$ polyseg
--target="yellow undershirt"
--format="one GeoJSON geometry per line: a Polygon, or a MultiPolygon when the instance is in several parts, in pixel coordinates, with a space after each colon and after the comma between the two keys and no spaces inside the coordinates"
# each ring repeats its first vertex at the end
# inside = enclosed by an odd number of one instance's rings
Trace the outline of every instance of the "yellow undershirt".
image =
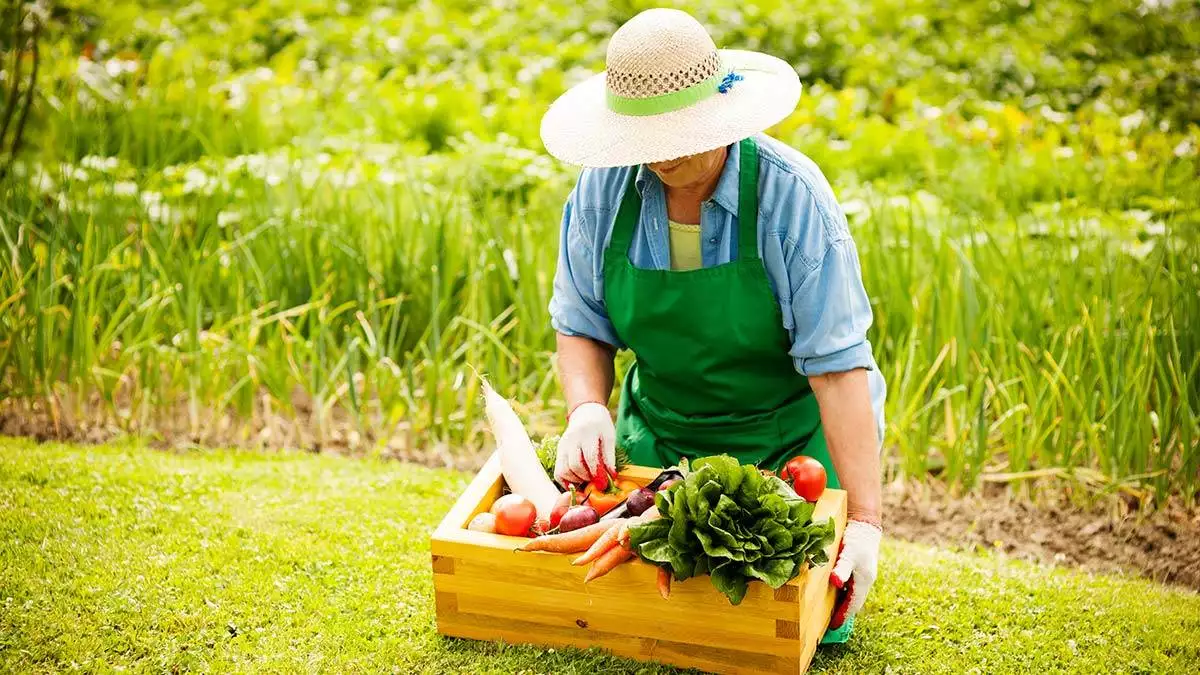
{"type": "Polygon", "coordinates": [[[669,221],[669,254],[672,271],[686,271],[702,268],[701,239],[701,228],[699,224],[683,224],[669,221]]]}

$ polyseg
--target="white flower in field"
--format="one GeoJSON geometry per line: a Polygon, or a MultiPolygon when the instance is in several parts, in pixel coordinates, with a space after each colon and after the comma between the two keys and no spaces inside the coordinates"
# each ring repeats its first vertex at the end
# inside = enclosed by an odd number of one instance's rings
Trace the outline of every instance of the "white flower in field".
{"type": "Polygon", "coordinates": [[[843,201],[841,205],[844,214],[848,216],[862,214],[870,215],[870,208],[864,200],[855,198],[843,201]]]}
{"type": "Polygon", "coordinates": [[[1069,116],[1065,113],[1059,112],[1047,105],[1043,105],[1040,109],[1039,112],[1042,117],[1048,121],[1057,124],[1063,124],[1069,120],[1069,116]]]}
{"type": "Polygon", "coordinates": [[[54,192],[57,188],[57,183],[50,173],[43,168],[39,166],[36,171],[32,181],[32,186],[42,194],[48,194],[54,192]]]}
{"type": "Polygon", "coordinates": [[[138,188],[137,184],[131,181],[118,181],[113,184],[112,189],[113,196],[124,197],[131,197],[136,196],[138,192],[138,188]]]}
{"type": "Polygon", "coordinates": [[[243,215],[240,211],[232,210],[223,210],[217,213],[217,221],[218,227],[224,228],[228,226],[242,221],[243,215]]]}
{"type": "Polygon", "coordinates": [[[1141,126],[1146,119],[1146,115],[1143,111],[1139,110],[1131,114],[1121,117],[1119,123],[1122,133],[1128,135],[1141,126]]]}
{"type": "Polygon", "coordinates": [[[1062,146],[1054,148],[1053,157],[1060,159],[1066,159],[1074,156],[1074,149],[1068,146],[1062,146]]]}
{"type": "Polygon", "coordinates": [[[1156,220],[1148,223],[1145,226],[1144,231],[1147,235],[1154,236],[1161,236],[1165,234],[1166,230],[1165,223],[1156,220]]]}
{"type": "Polygon", "coordinates": [[[1036,236],[1044,236],[1049,234],[1050,228],[1048,224],[1044,222],[1036,222],[1025,228],[1026,234],[1036,236]]]}
{"type": "Polygon", "coordinates": [[[382,183],[389,186],[394,185],[399,182],[399,175],[394,171],[390,169],[384,169],[377,175],[377,180],[382,183]]]}
{"type": "Polygon", "coordinates": [[[936,106],[928,106],[923,108],[921,115],[926,119],[931,120],[936,119],[941,117],[943,113],[942,109],[936,106]]]}
{"type": "Polygon", "coordinates": [[[1139,8],[1139,13],[1143,15],[1161,9],[1169,9],[1176,4],[1176,0],[1143,0],[1139,8]]]}
{"type": "Polygon", "coordinates": [[[59,167],[61,175],[67,180],[74,180],[84,182],[89,180],[90,174],[82,168],[74,166],[68,163],[60,163],[59,167]]]}
{"type": "Polygon", "coordinates": [[[1174,147],[1173,152],[1176,157],[1182,157],[1186,155],[1191,155],[1196,153],[1196,145],[1190,137],[1183,140],[1174,147]]]}
{"type": "Polygon", "coordinates": [[[508,269],[510,278],[515,281],[519,281],[519,270],[514,252],[511,249],[505,248],[502,254],[503,259],[508,269]]]}
{"type": "Polygon", "coordinates": [[[1140,242],[1127,242],[1121,245],[1122,251],[1139,260],[1144,259],[1155,249],[1155,240],[1148,240],[1140,242]]]}
{"type": "Polygon", "coordinates": [[[123,74],[136,72],[139,67],[137,61],[114,58],[106,61],[104,66],[106,71],[110,77],[118,77],[123,74]]]}
{"type": "Polygon", "coordinates": [[[1092,217],[1080,219],[1071,229],[1071,233],[1075,236],[1079,237],[1091,235],[1102,235],[1105,229],[1099,218],[1092,217]]]}
{"type": "Polygon", "coordinates": [[[93,155],[84,156],[80,161],[80,166],[96,171],[105,172],[110,172],[116,169],[119,165],[119,159],[115,157],[108,157],[93,155]]]}
{"type": "Polygon", "coordinates": [[[124,97],[124,89],[110,77],[107,71],[99,65],[81,56],[77,65],[76,74],[79,79],[86,86],[86,90],[80,89],[81,99],[88,91],[111,103],[116,103],[124,97]]]}
{"type": "Polygon", "coordinates": [[[301,183],[304,189],[310,189],[316,184],[320,177],[321,173],[319,169],[307,165],[300,173],[301,183]]]}
{"type": "Polygon", "coordinates": [[[211,193],[212,183],[209,176],[202,170],[196,167],[189,167],[184,175],[184,184],[181,191],[185,194],[190,194],[196,192],[211,193]]]}
{"type": "Polygon", "coordinates": [[[172,224],[177,223],[180,219],[180,213],[176,210],[165,204],[161,203],[156,203],[147,207],[147,213],[149,218],[155,222],[165,224],[172,224]]]}
{"type": "Polygon", "coordinates": [[[1142,224],[1149,222],[1153,215],[1151,211],[1140,209],[1133,209],[1125,212],[1125,214],[1135,221],[1142,224]]]}
{"type": "Polygon", "coordinates": [[[162,194],[155,191],[145,191],[140,194],[140,200],[143,206],[149,207],[161,203],[162,199],[162,194]]]}
{"type": "Polygon", "coordinates": [[[959,238],[957,242],[960,246],[981,246],[987,244],[991,239],[987,231],[976,231],[974,232],[959,238]]]}
{"type": "Polygon", "coordinates": [[[1124,153],[1125,159],[1129,162],[1136,162],[1138,158],[1137,153],[1133,150],[1129,150],[1124,153]]]}

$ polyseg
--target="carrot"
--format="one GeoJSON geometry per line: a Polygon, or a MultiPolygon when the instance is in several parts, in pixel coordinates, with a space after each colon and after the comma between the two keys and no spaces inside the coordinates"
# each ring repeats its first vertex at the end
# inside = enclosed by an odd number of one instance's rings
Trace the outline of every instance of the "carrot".
{"type": "MultiPolygon", "coordinates": [[[[578,566],[587,564],[592,562],[599,558],[602,554],[617,543],[617,532],[623,529],[624,524],[620,527],[611,527],[598,538],[584,554],[573,561],[572,565],[578,566]]],[[[618,522],[624,523],[623,519],[617,519],[618,522]]]]}
{"type": "Polygon", "coordinates": [[[670,594],[671,578],[671,572],[665,567],[657,567],[657,586],[660,594],[664,599],[668,599],[670,594]]]}
{"type": "Polygon", "coordinates": [[[587,550],[601,535],[622,521],[614,519],[597,523],[574,531],[552,535],[545,535],[532,539],[518,549],[522,551],[539,551],[559,553],[577,553],[587,550]]]}
{"type": "Polygon", "coordinates": [[[633,557],[633,553],[619,546],[614,546],[607,551],[598,559],[593,564],[585,578],[585,583],[592,581],[606,574],[619,565],[633,557]]]}

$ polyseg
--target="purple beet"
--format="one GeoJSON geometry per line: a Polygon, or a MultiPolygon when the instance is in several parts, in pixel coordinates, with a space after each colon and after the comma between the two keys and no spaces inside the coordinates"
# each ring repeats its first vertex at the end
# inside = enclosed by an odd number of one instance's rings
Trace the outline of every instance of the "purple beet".
{"type": "Polygon", "coordinates": [[[592,507],[585,505],[577,505],[567,510],[560,521],[558,526],[560,532],[568,532],[597,523],[599,519],[597,512],[592,507]]]}
{"type": "Polygon", "coordinates": [[[655,492],[647,488],[643,487],[630,494],[626,501],[626,509],[631,516],[639,516],[655,504],[655,492]]]}

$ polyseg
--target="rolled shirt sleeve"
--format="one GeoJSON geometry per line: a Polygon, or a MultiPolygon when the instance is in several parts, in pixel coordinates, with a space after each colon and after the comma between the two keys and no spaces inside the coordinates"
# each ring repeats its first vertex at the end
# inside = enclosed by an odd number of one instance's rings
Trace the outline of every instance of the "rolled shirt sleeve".
{"type": "Polygon", "coordinates": [[[792,295],[791,302],[794,323],[792,347],[789,352],[799,373],[806,376],[848,371],[860,368],[871,370],[876,368],[871,346],[865,335],[873,320],[870,303],[864,287],[856,248],[852,239],[847,237],[830,243],[820,263],[808,272],[792,295]]]}
{"type": "Polygon", "coordinates": [[[603,342],[619,349],[624,348],[611,323],[603,302],[602,283],[602,260],[597,257],[603,254],[603,239],[597,244],[596,223],[589,223],[584,210],[578,209],[576,188],[568,199],[563,212],[558,260],[549,308],[552,327],[558,332],[566,335],[584,337],[603,342]]]}

